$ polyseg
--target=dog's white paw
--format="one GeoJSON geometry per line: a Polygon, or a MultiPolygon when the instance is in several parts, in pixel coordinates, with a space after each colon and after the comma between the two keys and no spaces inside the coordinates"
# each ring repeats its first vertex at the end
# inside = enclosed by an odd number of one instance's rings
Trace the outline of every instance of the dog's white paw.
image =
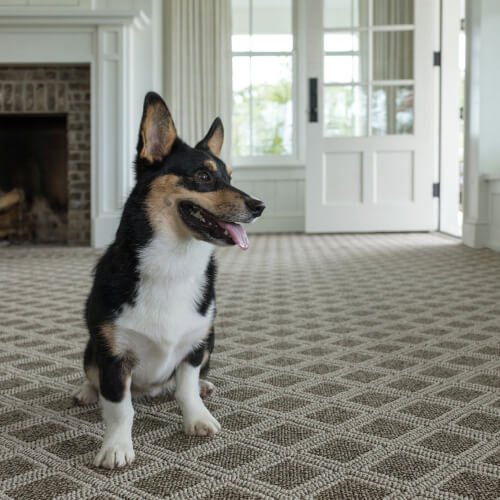
{"type": "Polygon", "coordinates": [[[200,393],[200,395],[203,399],[211,395],[215,388],[214,384],[204,379],[199,381],[200,393]]]}
{"type": "Polygon", "coordinates": [[[132,464],[135,459],[135,454],[131,440],[120,442],[108,443],[104,442],[94,461],[94,466],[108,469],[112,469],[121,467],[132,464]]]}
{"type": "Polygon", "coordinates": [[[83,406],[94,404],[98,401],[98,392],[96,388],[88,382],[86,380],[73,394],[73,398],[76,404],[83,406]]]}
{"type": "Polygon", "coordinates": [[[217,420],[213,417],[207,409],[194,415],[190,415],[184,418],[184,430],[187,435],[196,436],[212,436],[216,434],[221,430],[221,426],[217,420]]]}

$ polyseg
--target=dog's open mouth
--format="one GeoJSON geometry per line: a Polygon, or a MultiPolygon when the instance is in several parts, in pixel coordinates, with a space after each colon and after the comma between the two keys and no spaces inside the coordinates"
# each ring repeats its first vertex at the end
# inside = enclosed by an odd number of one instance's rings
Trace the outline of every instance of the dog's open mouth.
{"type": "Polygon", "coordinates": [[[204,239],[218,244],[227,245],[237,245],[242,249],[246,250],[249,246],[247,234],[243,226],[239,224],[231,222],[227,222],[217,218],[212,214],[198,205],[188,201],[181,201],[178,206],[178,210],[184,223],[204,239]]]}

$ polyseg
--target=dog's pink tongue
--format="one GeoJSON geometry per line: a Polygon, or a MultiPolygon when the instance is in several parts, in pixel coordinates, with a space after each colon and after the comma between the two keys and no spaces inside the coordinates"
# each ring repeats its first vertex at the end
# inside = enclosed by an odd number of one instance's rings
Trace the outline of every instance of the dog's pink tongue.
{"type": "Polygon", "coordinates": [[[239,224],[234,223],[230,223],[219,221],[218,222],[219,225],[228,232],[235,244],[239,246],[240,248],[244,250],[248,249],[249,245],[248,237],[246,232],[243,226],[239,224]]]}

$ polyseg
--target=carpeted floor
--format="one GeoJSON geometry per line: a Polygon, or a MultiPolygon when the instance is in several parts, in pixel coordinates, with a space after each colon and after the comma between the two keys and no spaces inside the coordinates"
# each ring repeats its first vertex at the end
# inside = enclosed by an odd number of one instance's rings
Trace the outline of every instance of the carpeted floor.
{"type": "Polygon", "coordinates": [[[140,499],[158,498],[269,499],[315,498],[324,499],[406,499],[500,498],[500,255],[486,250],[472,250],[439,235],[316,236],[254,236],[248,253],[232,249],[220,251],[219,315],[213,368],[209,377],[218,388],[207,404],[224,427],[217,438],[189,438],[181,433],[181,419],[175,402],[162,398],[137,403],[134,437],[138,461],[131,467],[112,472],[92,468],[91,461],[101,441],[103,429],[97,407],[73,407],[70,395],[81,379],[81,356],[86,336],[81,317],[96,252],[88,249],[9,247],[0,251],[0,498],[33,499],[61,498],[140,499]]]}

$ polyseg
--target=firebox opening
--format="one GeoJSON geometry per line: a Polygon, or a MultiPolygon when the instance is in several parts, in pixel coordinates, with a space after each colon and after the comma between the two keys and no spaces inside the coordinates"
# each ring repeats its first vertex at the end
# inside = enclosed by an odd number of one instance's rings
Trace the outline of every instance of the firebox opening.
{"type": "Polygon", "coordinates": [[[0,240],[5,238],[43,243],[67,243],[68,206],[68,163],[67,120],[66,115],[51,114],[49,115],[13,114],[0,115],[0,240]]]}

